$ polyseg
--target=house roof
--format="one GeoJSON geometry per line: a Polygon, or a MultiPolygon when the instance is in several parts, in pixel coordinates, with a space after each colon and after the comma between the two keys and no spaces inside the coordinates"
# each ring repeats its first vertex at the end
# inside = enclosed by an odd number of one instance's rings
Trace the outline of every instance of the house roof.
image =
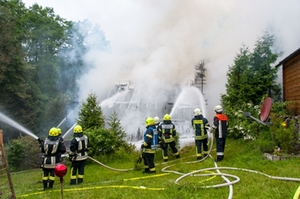
{"type": "Polygon", "coordinates": [[[277,64],[275,67],[278,67],[284,64],[289,61],[295,57],[299,54],[300,54],[300,48],[298,48],[298,49],[289,55],[277,64]]]}

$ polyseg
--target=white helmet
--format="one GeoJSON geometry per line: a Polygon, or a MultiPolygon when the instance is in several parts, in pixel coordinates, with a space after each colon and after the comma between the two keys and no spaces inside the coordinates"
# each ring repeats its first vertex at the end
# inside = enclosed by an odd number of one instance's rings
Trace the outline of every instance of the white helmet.
{"type": "Polygon", "coordinates": [[[202,115],[202,111],[198,108],[197,107],[194,111],[194,114],[195,116],[202,115]]]}
{"type": "Polygon", "coordinates": [[[216,107],[215,105],[215,112],[222,112],[223,111],[223,107],[221,105],[217,105],[216,107]]]}
{"type": "Polygon", "coordinates": [[[154,119],[155,124],[158,124],[160,122],[160,118],[157,116],[155,116],[154,119]]]}

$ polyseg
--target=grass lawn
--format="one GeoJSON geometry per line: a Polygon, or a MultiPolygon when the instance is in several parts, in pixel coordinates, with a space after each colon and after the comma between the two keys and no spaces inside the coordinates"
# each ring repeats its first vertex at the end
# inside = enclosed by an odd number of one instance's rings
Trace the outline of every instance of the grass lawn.
{"type": "MultiPolygon", "coordinates": [[[[208,199],[212,198],[221,199],[225,199],[231,196],[235,199],[284,199],[293,197],[300,183],[299,158],[294,158],[278,161],[265,160],[254,141],[236,140],[228,140],[225,151],[225,159],[221,162],[215,163],[211,157],[203,161],[196,161],[194,145],[184,147],[181,151],[181,158],[177,160],[170,155],[168,164],[163,164],[161,156],[161,150],[157,151],[155,160],[157,172],[156,174],[143,174],[141,169],[135,168],[135,163],[137,156],[133,156],[116,157],[106,162],[101,162],[112,168],[119,169],[133,169],[127,171],[119,172],[102,166],[90,160],[85,168],[85,174],[84,181],[81,185],[69,186],[69,176],[70,162],[65,162],[68,169],[68,174],[64,177],[63,188],[63,194],[64,198],[80,199],[93,199],[97,198],[114,199],[147,199],[151,198],[160,199],[192,199],[201,198],[208,199]],[[195,172],[195,175],[182,176],[191,172],[195,172]],[[290,181],[289,178],[295,178],[297,181],[290,181]],[[218,174],[223,172],[223,177],[218,174]],[[196,171],[204,169],[199,173],[196,171]],[[216,170],[216,166],[221,169],[216,170]],[[228,185],[232,183],[232,187],[228,185]]],[[[42,171],[43,170],[39,169],[11,174],[17,198],[40,199],[57,199],[61,198],[61,184],[59,178],[56,179],[53,189],[44,191],[41,179],[42,171]]],[[[211,155],[215,158],[215,150],[212,150],[211,155]]]]}

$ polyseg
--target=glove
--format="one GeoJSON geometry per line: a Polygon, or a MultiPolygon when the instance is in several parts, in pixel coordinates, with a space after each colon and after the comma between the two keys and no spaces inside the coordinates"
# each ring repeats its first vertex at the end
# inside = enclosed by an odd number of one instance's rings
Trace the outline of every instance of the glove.
{"type": "Polygon", "coordinates": [[[145,145],[143,143],[141,146],[141,149],[144,149],[145,147],[145,145]]]}
{"type": "Polygon", "coordinates": [[[37,141],[41,144],[43,141],[41,138],[38,138],[37,141]]]}

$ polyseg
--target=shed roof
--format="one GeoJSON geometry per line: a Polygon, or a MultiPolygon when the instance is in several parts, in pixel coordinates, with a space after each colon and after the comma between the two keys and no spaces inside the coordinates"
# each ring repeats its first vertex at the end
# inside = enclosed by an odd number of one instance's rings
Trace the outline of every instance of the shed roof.
{"type": "Polygon", "coordinates": [[[275,67],[278,67],[284,64],[289,61],[295,57],[299,54],[300,54],[300,48],[298,48],[298,49],[289,55],[277,64],[275,67]]]}

